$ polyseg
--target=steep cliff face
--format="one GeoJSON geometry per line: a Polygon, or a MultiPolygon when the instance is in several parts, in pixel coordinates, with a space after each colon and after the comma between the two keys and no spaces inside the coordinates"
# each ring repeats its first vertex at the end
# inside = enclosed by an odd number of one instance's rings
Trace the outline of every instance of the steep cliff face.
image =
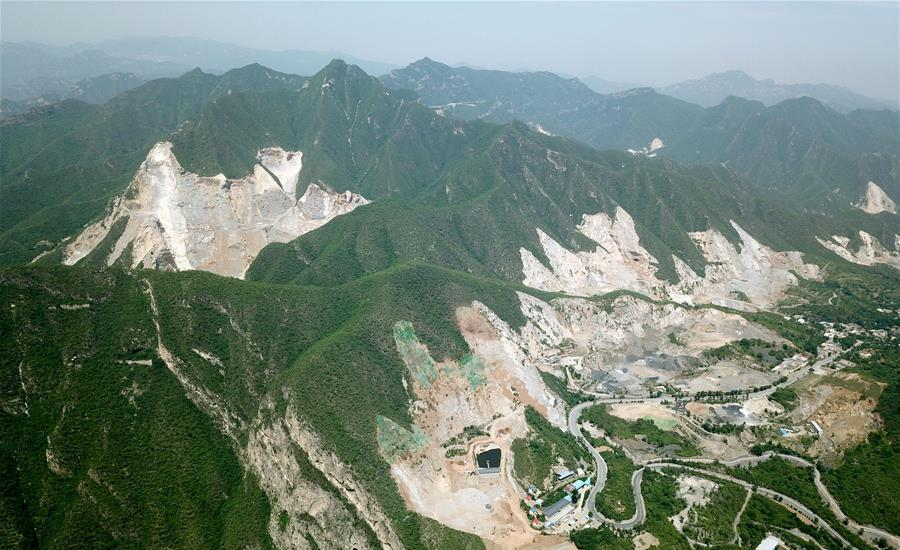
{"type": "Polygon", "coordinates": [[[350,192],[334,193],[317,184],[311,184],[298,200],[295,195],[302,164],[302,153],[270,148],[259,150],[251,175],[231,181],[222,175],[204,177],[184,170],[173,155],[171,142],[159,142],[152,148],[124,195],[116,199],[106,217],[89,226],[68,245],[64,252],[64,263],[71,266],[88,255],[107,239],[110,251],[104,260],[108,266],[118,262],[134,267],[180,270],[204,270],[223,275],[241,278],[259,251],[270,242],[286,242],[368,202],[364,197],[350,192]]]}
{"type": "Polygon", "coordinates": [[[688,234],[702,252],[707,262],[704,276],[700,276],[678,257],[673,257],[680,280],[673,285],[657,277],[657,260],[641,244],[631,216],[619,206],[613,218],[604,213],[584,216],[578,230],[598,245],[594,251],[571,252],[538,229],[539,238],[550,265],[545,267],[528,249],[520,249],[524,275],[523,283],[534,288],[586,296],[625,289],[682,303],[713,303],[743,309],[768,306],[782,297],[786,289],[797,282],[792,271],[806,278],[818,278],[818,266],[804,263],[800,252],[778,252],[760,243],[733,221],[732,226],[740,238],[740,245],[732,244],[722,233],[714,229],[688,234]]]}
{"type": "MultiPolygon", "coordinates": [[[[292,407],[288,405],[281,419],[275,411],[276,407],[271,395],[262,399],[256,420],[246,422],[234,411],[225,398],[205,386],[188,373],[182,360],[166,347],[160,327],[160,314],[156,295],[150,281],[144,280],[156,335],[157,353],[168,369],[176,378],[193,404],[207,415],[238,449],[238,454],[244,467],[255,474],[272,507],[267,529],[279,549],[302,550],[319,548],[336,550],[346,548],[400,550],[404,548],[387,517],[376,500],[359,481],[350,468],[333,452],[324,447],[316,433],[300,419],[292,407]],[[317,541],[315,545],[310,545],[309,538],[317,541]]],[[[213,355],[194,349],[195,353],[211,363],[221,365],[221,361],[213,355]]]]}
{"type": "Polygon", "coordinates": [[[895,203],[880,186],[870,180],[867,184],[865,194],[858,203],[853,206],[869,214],[878,214],[884,212],[895,214],[897,213],[895,203]]]}
{"type": "MultiPolygon", "coordinates": [[[[562,430],[566,421],[562,402],[548,391],[534,362],[526,360],[517,342],[537,330],[529,324],[517,332],[482,303],[456,309],[456,322],[472,353],[458,359],[433,360],[424,344],[419,342],[411,324],[401,322],[395,327],[394,336],[398,350],[410,373],[410,415],[415,423],[408,429],[383,416],[378,419],[379,446],[409,508],[453,528],[478,535],[502,548],[517,548],[531,541],[534,535],[519,502],[522,491],[514,478],[509,457],[513,442],[527,434],[524,405],[532,406],[562,430]],[[486,475],[475,475],[475,454],[487,448],[500,448],[502,458],[496,472],[486,475]]],[[[535,298],[519,293],[521,307],[524,311],[535,298]]]]}
{"type": "Polygon", "coordinates": [[[850,238],[838,235],[833,235],[828,239],[817,238],[818,242],[842,258],[850,262],[867,266],[882,263],[900,270],[900,235],[894,234],[894,250],[888,250],[878,239],[866,232],[861,230],[858,232],[860,243],[858,247],[854,252],[850,238]]]}

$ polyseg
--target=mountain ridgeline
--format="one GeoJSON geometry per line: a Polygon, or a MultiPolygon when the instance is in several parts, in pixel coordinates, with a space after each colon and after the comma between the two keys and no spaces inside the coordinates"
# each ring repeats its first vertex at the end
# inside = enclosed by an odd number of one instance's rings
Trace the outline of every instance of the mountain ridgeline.
{"type": "MultiPolygon", "coordinates": [[[[24,262],[55,248],[57,243],[100,214],[110,198],[122,192],[152,143],[168,138],[182,167],[192,173],[237,178],[250,173],[258,149],[273,146],[304,153],[297,189],[299,194],[312,182],[337,192],[351,191],[374,201],[393,200],[377,211],[427,225],[418,229],[449,245],[434,253],[453,256],[451,267],[477,270],[517,281],[522,271],[518,249],[524,246],[542,257],[536,226],[571,250],[591,246],[575,229],[584,214],[613,213],[618,205],[633,216],[640,240],[659,261],[663,277],[674,278],[673,253],[699,272],[704,270],[704,257],[687,233],[713,228],[735,239],[731,219],[774,247],[822,254],[816,235],[851,234],[862,227],[889,246],[894,232],[890,222],[847,207],[836,219],[794,213],[779,189],[760,193],[758,180],[733,172],[732,166],[749,161],[747,155],[721,164],[702,163],[686,168],[667,160],[614,151],[599,151],[513,121],[500,125],[456,119],[411,99],[407,91],[390,90],[355,66],[336,61],[311,78],[301,78],[252,65],[217,76],[194,70],[177,79],[160,79],[125,93],[99,108],[69,102],[7,121],[0,129],[5,143],[14,143],[0,164],[9,201],[4,202],[2,235],[4,263],[24,262]],[[54,147],[39,149],[34,145],[50,138],[54,147]],[[65,177],[69,185],[61,190],[56,182],[65,177]]],[[[745,120],[757,120],[753,105],[729,109],[729,102],[708,111],[643,89],[603,98],[616,104],[590,102],[596,95],[578,82],[540,73],[532,85],[557,100],[551,107],[535,99],[532,104],[550,112],[574,100],[585,107],[559,116],[611,125],[620,142],[637,142],[657,133],[659,113],[667,113],[663,126],[690,127],[689,118],[716,119],[723,135],[735,128],[764,151],[780,144],[785,150],[773,154],[791,159],[796,131],[786,129],[787,143],[770,143],[768,127],[751,134],[745,120]],[[588,117],[589,112],[615,112],[615,122],[602,115],[588,117]]],[[[832,128],[849,118],[813,104],[807,106],[819,119],[800,118],[809,128],[832,128]]],[[[839,143],[832,132],[825,132],[834,142],[832,148],[859,152],[878,140],[858,130],[839,143]]],[[[896,168],[896,157],[887,153],[858,153],[857,166],[871,156],[871,164],[889,173],[896,168]]],[[[385,262],[420,256],[422,240],[381,256],[385,262]]],[[[531,76],[491,72],[511,95],[531,76]]],[[[462,104],[479,94],[464,80],[460,87],[440,99],[462,104]]],[[[880,129],[891,140],[890,124],[858,112],[853,119],[880,129]]],[[[512,112],[495,109],[487,120],[515,118],[512,112]]],[[[728,140],[716,135],[704,156],[728,140]]],[[[358,218],[376,215],[362,208],[358,218]]],[[[681,131],[686,135],[701,135],[700,130],[681,131]]],[[[370,236],[374,226],[363,221],[370,236]]],[[[437,82],[437,74],[424,82],[437,82]]]]}
{"type": "Polygon", "coordinates": [[[707,107],[718,105],[727,97],[734,96],[755,100],[771,106],[786,100],[802,97],[812,97],[840,112],[848,112],[858,109],[867,109],[876,110],[891,109],[896,110],[898,106],[896,101],[892,102],[870,98],[843,87],[824,84],[780,84],[771,79],[759,80],[742,71],[733,70],[710,74],[703,78],[684,81],[660,88],[659,92],[707,107]]]}
{"type": "MultiPolygon", "coordinates": [[[[442,460],[458,458],[451,447],[497,420],[503,410],[523,453],[536,444],[533,430],[582,452],[561,430],[571,396],[565,384],[521,358],[563,348],[557,304],[628,334],[615,315],[691,320],[703,329],[720,321],[768,335],[784,331],[784,348],[815,349],[821,341],[771,308],[792,289],[833,297],[815,305],[824,320],[848,302],[881,330],[893,314],[868,307],[879,300],[895,308],[897,270],[885,264],[896,259],[896,113],[867,111],[839,114],[812,100],[792,100],[771,107],[734,97],[707,109],[644,88],[601,97],[578,81],[552,75],[452,69],[427,59],[379,79],[337,59],[311,77],[283,74],[255,64],[216,75],[196,69],[176,78],[153,79],[98,106],[69,100],[0,121],[2,200],[0,207],[0,395],[0,545],[25,548],[133,548],[477,550],[505,536],[419,505],[404,462],[427,442],[442,460]],[[218,276],[179,262],[192,255],[238,257],[232,277],[218,276]],[[288,218],[293,234],[267,220],[288,218]],[[835,177],[849,188],[830,196],[835,177]],[[859,258],[850,253],[863,244],[871,255],[859,258]]],[[[443,487],[480,519],[495,511],[443,487]]],[[[681,345],[681,333],[658,331],[669,350],[681,345]]],[[[538,536],[525,521],[522,537],[538,536]]],[[[552,467],[534,452],[533,464],[552,467]]]]}
{"type": "Polygon", "coordinates": [[[570,137],[602,149],[640,149],[658,137],[665,149],[659,152],[683,164],[724,163],[737,174],[764,189],[779,190],[796,199],[798,206],[817,211],[838,212],[861,194],[869,180],[886,188],[897,189],[900,184],[898,153],[900,149],[900,121],[897,111],[858,109],[843,115],[808,97],[788,99],[769,107],[758,101],[729,97],[708,109],[643,88],[606,95],[596,94],[575,79],[564,79],[548,73],[510,73],[450,67],[426,58],[382,77],[386,86],[414,90],[423,102],[463,118],[502,121],[517,119],[540,125],[546,131],[570,137]],[[541,100],[552,95],[553,101],[541,100]]]}

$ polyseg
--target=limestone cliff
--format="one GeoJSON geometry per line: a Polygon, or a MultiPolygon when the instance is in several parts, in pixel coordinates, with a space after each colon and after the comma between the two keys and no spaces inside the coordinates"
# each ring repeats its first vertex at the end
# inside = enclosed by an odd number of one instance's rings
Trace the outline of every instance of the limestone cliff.
{"type": "Polygon", "coordinates": [[[897,213],[895,203],[880,186],[870,180],[867,185],[865,194],[857,204],[853,206],[869,214],[877,214],[885,212],[895,214],[897,213]]]}
{"type": "Polygon", "coordinates": [[[735,222],[730,223],[741,240],[737,246],[716,229],[688,234],[703,253],[707,262],[704,275],[700,276],[678,257],[674,258],[679,281],[673,285],[657,277],[658,261],[641,244],[631,216],[619,206],[612,218],[604,213],[585,215],[577,230],[598,244],[594,250],[571,252],[538,229],[538,236],[550,266],[545,266],[527,249],[520,249],[524,275],[523,283],[534,288],[583,296],[595,295],[621,289],[635,291],[657,298],[668,299],[681,303],[713,303],[741,309],[753,309],[770,305],[782,297],[786,289],[797,282],[793,272],[805,278],[819,278],[817,266],[804,263],[800,252],[779,252],[761,244],[735,222]]]}
{"type": "Polygon", "coordinates": [[[259,150],[252,173],[240,179],[229,180],[222,175],[205,177],[184,170],[173,155],[171,142],[159,142],[152,148],[123,196],[116,199],[105,217],[84,229],[64,250],[64,263],[71,265],[85,257],[108,238],[115,239],[104,262],[109,266],[118,261],[134,267],[180,270],[204,270],[223,275],[242,278],[253,259],[264,246],[273,242],[287,242],[369,201],[352,192],[335,193],[318,184],[311,184],[298,200],[295,195],[302,164],[302,153],[285,151],[278,147],[259,150]],[[112,234],[113,225],[124,224],[120,234],[112,234]]]}
{"type": "Polygon", "coordinates": [[[880,241],[870,234],[864,231],[858,231],[860,243],[857,249],[853,250],[850,238],[838,235],[833,235],[828,239],[817,238],[818,242],[842,258],[850,262],[867,266],[880,263],[892,266],[900,270],[900,235],[894,235],[894,250],[890,250],[883,246],[880,241]]]}

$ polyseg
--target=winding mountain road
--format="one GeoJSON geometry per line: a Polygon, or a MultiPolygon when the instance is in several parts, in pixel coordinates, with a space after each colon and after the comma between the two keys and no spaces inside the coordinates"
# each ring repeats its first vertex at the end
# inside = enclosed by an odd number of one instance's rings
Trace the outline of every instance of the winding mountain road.
{"type": "MultiPolygon", "coordinates": [[[[630,529],[642,524],[646,519],[646,510],[641,488],[643,474],[646,469],[658,470],[667,468],[691,471],[737,484],[751,492],[755,490],[753,484],[726,474],[662,460],[644,463],[641,467],[633,472],[631,482],[636,511],[631,518],[624,520],[609,519],[596,510],[596,496],[604,489],[608,475],[608,468],[604,459],[583,434],[579,419],[584,410],[594,405],[615,402],[628,402],[624,400],[598,400],[578,404],[570,410],[568,418],[568,429],[588,451],[595,463],[597,477],[587,497],[587,509],[595,520],[615,528],[630,529]]],[[[882,538],[893,548],[900,550],[900,538],[877,527],[860,525],[848,519],[822,481],[820,473],[813,463],[796,456],[768,452],[758,456],[754,455],[740,457],[727,461],[716,461],[712,459],[679,459],[683,462],[692,462],[698,464],[719,464],[732,467],[754,465],[777,456],[803,467],[813,467],[815,484],[821,498],[829,507],[839,521],[847,521],[848,528],[861,532],[864,539],[872,543],[882,538]]],[[[755,492],[795,511],[823,529],[831,536],[846,546],[855,549],[841,534],[817,514],[795,499],[764,487],[756,487],[755,492]]],[[[662,398],[655,398],[642,401],[654,402],[662,398]]]]}

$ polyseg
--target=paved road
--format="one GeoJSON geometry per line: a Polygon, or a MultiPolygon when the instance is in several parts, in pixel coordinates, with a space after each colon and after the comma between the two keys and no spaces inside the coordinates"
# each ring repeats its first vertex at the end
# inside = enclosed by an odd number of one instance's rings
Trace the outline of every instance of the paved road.
{"type": "Polygon", "coordinates": [[[870,542],[875,542],[882,538],[893,548],[900,549],[900,537],[873,526],[859,524],[847,516],[842,510],[838,502],[830,493],[827,487],[821,479],[821,473],[814,464],[800,457],[783,454],[777,454],[777,456],[790,461],[800,466],[813,468],[814,476],[814,482],[818,492],[823,501],[827,504],[836,517],[841,522],[845,522],[849,530],[857,532],[862,531],[862,538],[870,542]]]}
{"type": "MultiPolygon", "coordinates": [[[[596,510],[596,496],[605,486],[608,475],[608,468],[602,456],[584,436],[579,423],[580,416],[584,410],[595,405],[637,402],[658,404],[672,397],[656,397],[652,398],[601,398],[578,404],[570,410],[568,418],[568,429],[589,452],[595,463],[596,479],[587,497],[587,508],[596,520],[617,528],[630,529],[643,523],[647,516],[641,489],[641,482],[645,469],[677,468],[699,472],[732,482],[751,490],[752,484],[724,474],[662,461],[649,462],[633,472],[631,482],[635,504],[635,514],[627,520],[615,520],[607,518],[596,510]]],[[[829,507],[839,521],[846,522],[849,529],[863,533],[863,538],[871,542],[884,539],[894,548],[900,550],[900,538],[879,528],[858,524],[846,516],[821,479],[821,474],[814,464],[800,457],[769,452],[759,456],[751,455],[717,463],[727,466],[748,466],[767,460],[773,456],[779,456],[800,466],[813,468],[815,484],[821,498],[829,507]]],[[[824,520],[801,503],[787,496],[763,487],[757,487],[758,493],[782,504],[786,503],[812,521],[818,524],[836,539],[849,546],[848,542],[824,520]]],[[[750,393],[749,397],[768,396],[780,387],[792,384],[804,376],[839,359],[844,354],[837,354],[794,371],[784,381],[769,388],[750,393]]],[[[700,458],[680,460],[697,463],[713,463],[718,461],[700,458]]]]}
{"type": "Polygon", "coordinates": [[[570,411],[568,419],[569,430],[583,446],[587,449],[594,460],[597,476],[587,498],[587,509],[596,519],[614,527],[628,529],[643,523],[646,517],[644,503],[641,493],[640,487],[643,474],[643,468],[636,470],[632,475],[632,487],[635,504],[635,513],[630,519],[621,521],[606,518],[596,508],[596,495],[604,488],[608,473],[608,469],[605,461],[602,456],[584,436],[578,421],[583,410],[594,405],[594,402],[586,402],[575,406],[570,411]]]}
{"type": "MultiPolygon", "coordinates": [[[[584,436],[578,421],[581,413],[595,402],[587,402],[574,406],[569,413],[568,424],[569,430],[588,451],[595,462],[597,477],[587,497],[587,508],[595,520],[616,528],[631,529],[643,523],[646,519],[646,510],[641,488],[643,474],[646,469],[679,469],[701,473],[737,484],[752,491],[753,485],[743,480],[721,473],[660,460],[646,463],[640,468],[633,472],[631,482],[635,506],[635,514],[627,520],[614,520],[606,517],[596,510],[596,496],[605,486],[608,474],[608,468],[602,456],[584,436]]],[[[769,452],[759,456],[752,455],[740,457],[727,461],[718,461],[719,464],[732,467],[753,465],[768,460],[774,456],[779,456],[801,466],[814,468],[814,477],[816,486],[823,501],[827,503],[839,521],[843,522],[846,516],[841,510],[837,502],[830,494],[821,479],[820,473],[814,464],[799,457],[769,452]]],[[[790,497],[764,487],[757,487],[756,492],[783,505],[787,505],[821,527],[833,537],[844,544],[853,548],[843,536],[822,518],[800,502],[790,497]]],[[[874,527],[858,525],[850,519],[847,527],[857,531],[861,529],[866,540],[873,542],[879,539],[885,539],[893,548],[900,548],[900,541],[896,536],[874,527]]],[[[700,464],[709,464],[718,462],[712,459],[682,459],[682,461],[700,464]]]]}
{"type": "MultiPolygon", "coordinates": [[[[783,505],[786,504],[826,531],[845,546],[856,549],[846,539],[823,519],[797,500],[785,495],[761,486],[756,486],[756,493],[767,497],[783,505]]],[[[669,468],[686,470],[731,482],[741,486],[749,490],[753,490],[753,485],[743,480],[724,474],[700,468],[696,468],[678,464],[662,462],[647,464],[644,468],[657,469],[669,468]]]]}
{"type": "MultiPolygon", "coordinates": [[[[843,523],[846,519],[847,528],[854,532],[863,531],[862,538],[873,543],[881,539],[886,540],[891,547],[900,550],[900,537],[876,527],[857,523],[848,517],[841,509],[838,502],[831,494],[821,478],[821,473],[813,463],[801,457],[769,451],[758,456],[753,455],[740,457],[730,461],[719,461],[720,464],[727,466],[748,466],[760,463],[777,456],[801,467],[813,468],[815,485],[821,499],[827,504],[838,520],[843,523]]],[[[686,458],[679,461],[701,464],[710,464],[716,462],[712,459],[694,458],[686,458]]]]}

